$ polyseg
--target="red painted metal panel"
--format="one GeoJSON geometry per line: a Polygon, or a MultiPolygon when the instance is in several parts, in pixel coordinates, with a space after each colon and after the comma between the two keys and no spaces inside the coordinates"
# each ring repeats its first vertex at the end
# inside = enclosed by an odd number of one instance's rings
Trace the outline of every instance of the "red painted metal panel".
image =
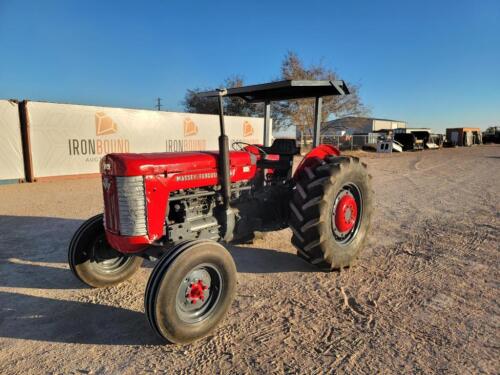
{"type": "MultiPolygon", "coordinates": [[[[197,169],[216,168],[218,157],[218,152],[214,151],[212,152],[193,152],[171,153],[160,153],[138,154],[131,153],[125,154],[107,154],[101,161],[101,173],[104,173],[117,176],[130,176],[151,175],[178,172],[197,169]]],[[[251,164],[250,156],[247,152],[239,151],[230,151],[230,166],[234,167],[247,165],[251,164]]]]}
{"type": "Polygon", "coordinates": [[[299,174],[304,168],[309,167],[313,167],[320,163],[324,160],[326,156],[340,156],[340,151],[336,147],[329,145],[322,144],[313,149],[306,155],[297,168],[294,174],[294,179],[297,179],[299,174]]]}
{"type": "MultiPolygon", "coordinates": [[[[212,186],[219,184],[217,163],[219,158],[216,152],[194,152],[189,153],[133,154],[111,154],[104,157],[101,162],[101,171],[103,175],[103,188],[106,216],[106,234],[111,246],[116,249],[125,253],[132,253],[144,250],[147,246],[163,237],[165,233],[165,222],[167,214],[168,200],[170,193],[175,191],[196,188],[212,186]],[[120,176],[128,176],[145,175],[145,186],[148,235],[130,237],[117,235],[119,231],[118,212],[115,175],[120,176]],[[111,184],[107,189],[104,185],[111,184]]],[[[230,172],[231,182],[245,181],[253,179],[257,169],[255,161],[248,152],[232,151],[230,155],[230,172]]]]}
{"type": "Polygon", "coordinates": [[[152,242],[161,238],[164,234],[164,226],[167,214],[167,204],[170,191],[168,185],[161,176],[145,176],[145,183],[146,205],[148,232],[149,236],[148,240],[152,242]]]}
{"type": "Polygon", "coordinates": [[[149,246],[151,242],[147,236],[122,236],[111,232],[106,229],[106,238],[111,247],[123,253],[136,253],[140,252],[144,250],[149,246]]]}
{"type": "Polygon", "coordinates": [[[105,229],[113,233],[119,233],[119,221],[118,202],[118,198],[116,182],[116,178],[113,176],[102,176],[102,183],[104,203],[104,213],[105,229]]]}

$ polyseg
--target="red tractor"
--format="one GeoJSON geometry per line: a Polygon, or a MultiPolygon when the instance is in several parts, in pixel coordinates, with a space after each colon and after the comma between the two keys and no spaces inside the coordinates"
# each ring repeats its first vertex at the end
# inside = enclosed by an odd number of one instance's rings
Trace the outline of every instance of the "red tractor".
{"type": "Polygon", "coordinates": [[[218,98],[220,117],[219,151],[136,154],[111,154],[104,156],[100,163],[104,200],[104,213],[90,218],[76,231],[69,245],[69,264],[74,274],[83,282],[92,287],[107,287],[128,279],[137,271],[144,259],[159,259],[149,278],[145,293],[145,312],[154,331],[169,342],[186,343],[207,335],[224,317],[234,298],[236,283],[236,267],[230,254],[222,243],[250,241],[255,231],[271,231],[290,227],[293,233],[292,241],[300,257],[324,270],[340,269],[351,265],[362,248],[369,230],[373,198],[366,166],[354,157],[341,156],[337,149],[328,145],[319,145],[320,117],[323,96],[350,94],[343,81],[284,81],[259,85],[206,92],[199,96],[218,98]],[[275,139],[271,146],[270,101],[316,97],[313,147],[292,174],[293,157],[300,152],[294,139],[275,139]],[[249,102],[265,104],[264,146],[234,141],[231,152],[224,122],[223,100],[227,96],[239,97],[249,102]]]}

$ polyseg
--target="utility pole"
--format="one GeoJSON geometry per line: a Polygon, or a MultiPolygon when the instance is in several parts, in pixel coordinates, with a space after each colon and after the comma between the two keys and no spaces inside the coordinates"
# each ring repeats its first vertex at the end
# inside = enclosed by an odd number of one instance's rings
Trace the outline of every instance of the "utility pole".
{"type": "Polygon", "coordinates": [[[161,103],[161,98],[159,97],[158,96],[157,101],[156,107],[158,111],[160,111],[162,106],[161,103]]]}

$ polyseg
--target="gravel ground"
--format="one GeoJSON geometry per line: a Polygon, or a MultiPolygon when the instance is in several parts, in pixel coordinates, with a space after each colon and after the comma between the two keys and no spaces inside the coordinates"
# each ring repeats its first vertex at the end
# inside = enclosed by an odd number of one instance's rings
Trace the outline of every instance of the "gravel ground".
{"type": "Polygon", "coordinates": [[[70,180],[0,187],[0,374],[60,373],[96,374],[181,373],[405,373],[498,373],[500,340],[499,269],[500,146],[474,147],[388,155],[366,154],[363,160],[368,164],[376,196],[371,237],[356,266],[342,272],[320,273],[294,255],[289,230],[270,233],[250,246],[231,248],[238,270],[238,293],[228,316],[211,336],[187,346],[162,345],[150,329],[143,313],[143,292],[153,264],[146,264],[131,280],[113,288],[94,290],[85,287],[73,277],[66,263],[67,246],[72,234],[83,220],[102,210],[100,183],[98,179],[70,180]]]}

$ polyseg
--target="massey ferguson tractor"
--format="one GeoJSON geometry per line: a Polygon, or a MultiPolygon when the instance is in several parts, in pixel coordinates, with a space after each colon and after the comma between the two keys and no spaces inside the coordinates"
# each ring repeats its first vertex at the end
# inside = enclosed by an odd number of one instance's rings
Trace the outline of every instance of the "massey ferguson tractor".
{"type": "Polygon", "coordinates": [[[342,269],[352,264],[362,248],[369,230],[373,195],[366,166],[354,157],[341,156],[339,150],[332,146],[319,144],[322,96],[347,95],[349,91],[343,81],[297,81],[291,80],[201,93],[200,97],[218,97],[220,125],[217,151],[134,154],[107,154],[100,162],[104,201],[104,212],[89,219],[76,231],[69,245],[69,264],[75,276],[90,287],[108,287],[128,279],[138,270],[144,259],[158,259],[145,289],[145,311],[152,329],[161,337],[171,343],[187,343],[206,335],[215,328],[225,315],[234,299],[236,284],[236,266],[224,244],[250,241],[255,232],[273,231],[288,227],[293,231],[292,241],[299,257],[325,271],[342,269]],[[313,147],[292,173],[293,158],[300,152],[295,139],[275,139],[271,145],[270,102],[315,97],[315,115],[313,147]],[[250,103],[264,103],[264,145],[233,142],[230,150],[225,128],[223,106],[224,97],[238,97],[250,103]]]}

